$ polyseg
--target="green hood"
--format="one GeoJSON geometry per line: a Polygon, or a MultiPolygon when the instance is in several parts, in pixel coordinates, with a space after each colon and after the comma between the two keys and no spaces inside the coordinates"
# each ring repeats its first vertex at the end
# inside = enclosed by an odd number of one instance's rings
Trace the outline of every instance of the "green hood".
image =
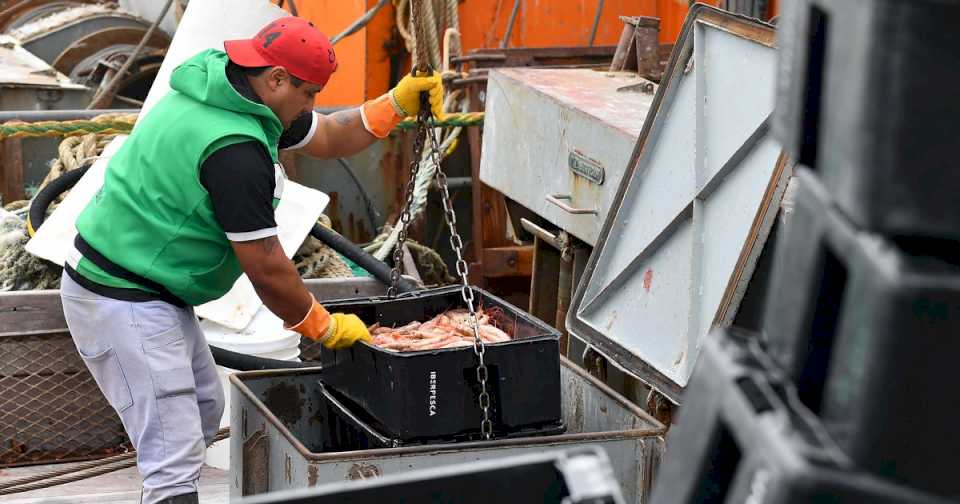
{"type": "Polygon", "coordinates": [[[279,138],[283,129],[282,124],[273,112],[265,105],[248,100],[239,94],[230,83],[226,76],[226,67],[229,60],[225,52],[208,48],[182,63],[174,70],[170,79],[170,85],[172,89],[204,104],[227,110],[256,116],[268,138],[279,138]]]}
{"type": "MultiPolygon", "coordinates": [[[[206,50],[180,65],[171,76],[172,90],[155,105],[109,162],[103,187],[78,218],[76,228],[86,242],[116,265],[159,284],[187,304],[196,306],[220,297],[228,291],[242,272],[231,245],[217,219],[211,199],[199,178],[200,167],[209,154],[224,146],[253,140],[259,142],[269,153],[274,163],[274,177],[282,177],[282,170],[277,163],[277,144],[282,131],[281,123],[267,106],[245,99],[233,87],[226,76],[227,56],[221,51],[206,50]]],[[[142,287],[106,272],[87,258],[82,258],[72,267],[88,280],[109,287],[136,289],[142,287]]]]}

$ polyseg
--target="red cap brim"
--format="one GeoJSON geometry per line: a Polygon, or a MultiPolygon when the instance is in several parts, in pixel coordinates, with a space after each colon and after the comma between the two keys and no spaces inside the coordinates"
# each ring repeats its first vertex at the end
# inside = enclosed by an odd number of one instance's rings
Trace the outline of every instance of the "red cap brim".
{"type": "Polygon", "coordinates": [[[275,66],[265,58],[254,46],[254,40],[250,39],[242,39],[240,40],[232,40],[224,41],[224,48],[230,60],[236,64],[245,67],[252,67],[275,66]]]}

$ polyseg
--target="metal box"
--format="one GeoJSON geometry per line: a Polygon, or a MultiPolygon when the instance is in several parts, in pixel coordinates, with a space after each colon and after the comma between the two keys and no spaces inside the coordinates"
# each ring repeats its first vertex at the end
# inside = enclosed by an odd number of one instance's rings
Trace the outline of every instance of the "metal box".
{"type": "Polygon", "coordinates": [[[480,177],[483,182],[587,243],[595,244],[633,149],[653,100],[653,84],[630,73],[615,73],[584,69],[512,69],[491,69],[488,79],[480,177]]]}
{"type": "Polygon", "coordinates": [[[769,133],[768,120],[774,105],[775,31],[767,24],[698,4],[690,12],[631,161],[568,311],[567,330],[676,403],[693,369],[707,333],[715,325],[727,325],[732,321],[771,229],[790,173],[786,157],[769,133]]]}
{"type": "Polygon", "coordinates": [[[626,502],[647,502],[651,483],[663,449],[664,426],[598,381],[564,359],[561,365],[562,412],[568,433],[552,436],[326,453],[319,451],[321,432],[318,414],[325,405],[321,399],[318,369],[243,372],[231,376],[231,424],[234,428],[231,437],[231,498],[399,473],[460,463],[590,445],[601,447],[609,457],[626,502]]]}
{"type": "MultiPolygon", "coordinates": [[[[357,413],[366,413],[383,434],[402,444],[424,442],[463,440],[479,437],[482,412],[478,400],[480,389],[476,374],[477,359],[473,346],[413,352],[392,352],[364,342],[347,349],[323,352],[320,360],[324,368],[323,381],[334,392],[342,396],[357,413]]],[[[560,423],[559,331],[485,291],[473,288],[477,305],[497,312],[495,319],[504,327],[509,327],[514,339],[507,342],[485,345],[485,360],[488,370],[487,390],[490,395],[490,417],[494,434],[499,437],[510,435],[530,435],[539,430],[557,431],[560,423]]],[[[366,323],[376,322],[384,326],[402,326],[414,321],[424,321],[453,308],[465,308],[460,286],[453,286],[403,294],[393,299],[383,298],[342,300],[325,305],[329,311],[357,314],[366,323]]]]}

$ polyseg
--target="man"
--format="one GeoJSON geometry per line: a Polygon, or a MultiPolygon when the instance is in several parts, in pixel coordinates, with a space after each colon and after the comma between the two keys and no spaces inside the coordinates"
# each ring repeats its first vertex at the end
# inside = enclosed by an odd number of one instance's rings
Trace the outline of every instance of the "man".
{"type": "Polygon", "coordinates": [[[333,349],[370,339],[365,324],[353,315],[329,314],[305,288],[292,262],[286,257],[278,241],[274,209],[282,195],[284,174],[277,160],[278,149],[296,149],[311,156],[330,158],[352,155],[388,134],[401,118],[419,112],[421,92],[429,92],[431,109],[439,116],[443,93],[438,75],[405,78],[389,93],[358,108],[320,117],[312,109],[315,98],[337,67],[334,50],[326,37],[304,20],[288,16],[270,23],[252,39],[225,41],[225,52],[207,49],[180,65],[169,79],[172,91],[153,108],[110,161],[103,187],[75,222],[79,234],[66,264],[61,291],[65,316],[77,348],[108,401],[116,409],[137,452],[138,467],[143,479],[142,504],[197,504],[197,482],[206,447],[217,432],[224,404],[215,365],[192,307],[222,297],[242,273],[246,273],[264,304],[290,328],[333,349]]]}

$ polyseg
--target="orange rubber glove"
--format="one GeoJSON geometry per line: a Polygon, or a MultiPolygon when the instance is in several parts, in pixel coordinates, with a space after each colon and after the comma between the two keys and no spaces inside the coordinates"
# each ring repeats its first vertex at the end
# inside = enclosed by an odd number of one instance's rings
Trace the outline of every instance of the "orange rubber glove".
{"type": "Polygon", "coordinates": [[[443,97],[444,93],[442,81],[439,73],[434,72],[429,76],[417,76],[407,75],[392,90],[376,99],[366,102],[361,109],[361,115],[365,128],[377,138],[385,138],[400,121],[409,116],[416,116],[420,110],[420,92],[428,92],[431,111],[438,120],[443,118],[443,97]]]}
{"type": "Polygon", "coordinates": [[[348,348],[358,340],[373,341],[366,326],[356,315],[350,315],[339,313],[330,314],[312,295],[312,305],[304,319],[294,326],[285,326],[286,329],[293,330],[313,340],[318,341],[325,347],[331,349],[337,349],[348,348]]]}

